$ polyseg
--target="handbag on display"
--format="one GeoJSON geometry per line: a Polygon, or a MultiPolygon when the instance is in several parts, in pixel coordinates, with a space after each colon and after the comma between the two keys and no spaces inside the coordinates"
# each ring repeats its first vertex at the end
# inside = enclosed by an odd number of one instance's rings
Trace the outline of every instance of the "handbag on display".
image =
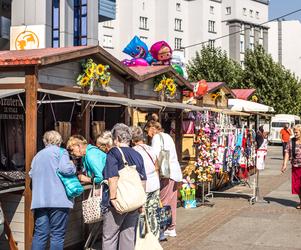
{"type": "Polygon", "coordinates": [[[117,185],[116,205],[115,207],[118,213],[122,214],[128,212],[134,211],[142,206],[146,203],[146,194],[143,187],[140,177],[135,165],[129,166],[121,149],[117,147],[121,154],[124,166],[119,172],[119,177],[117,185]]]}
{"type": "Polygon", "coordinates": [[[160,132],[159,134],[161,142],[161,150],[159,154],[158,161],[160,168],[160,176],[164,178],[170,178],[170,151],[164,149],[164,139],[160,132]]]}
{"type": "Polygon", "coordinates": [[[83,217],[84,223],[89,224],[98,222],[102,220],[101,203],[102,197],[103,185],[101,184],[100,190],[100,194],[99,196],[95,195],[95,184],[93,181],[93,187],[90,192],[88,199],[82,201],[82,207],[83,217]]]}
{"type": "Polygon", "coordinates": [[[139,222],[137,228],[136,239],[135,250],[161,250],[163,249],[159,242],[157,237],[151,232],[148,221],[146,217],[146,215],[141,215],[139,219],[139,222]]]}
{"type": "Polygon", "coordinates": [[[171,206],[168,205],[162,206],[162,203],[161,206],[158,208],[157,213],[159,217],[160,225],[160,229],[166,230],[172,223],[172,217],[171,206]]]}
{"type": "MultiPolygon", "coordinates": [[[[59,172],[59,170],[55,171],[63,184],[66,192],[67,197],[70,199],[74,198],[80,195],[84,192],[84,189],[76,175],[65,175],[59,172]]],[[[63,148],[60,148],[60,155],[59,160],[61,160],[61,157],[63,153],[63,148]]]]}

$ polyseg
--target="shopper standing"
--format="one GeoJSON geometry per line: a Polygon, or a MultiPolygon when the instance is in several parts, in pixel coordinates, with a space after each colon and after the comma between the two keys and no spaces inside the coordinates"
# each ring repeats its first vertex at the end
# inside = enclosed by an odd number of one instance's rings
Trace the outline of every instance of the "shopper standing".
{"type": "Polygon", "coordinates": [[[290,140],[290,138],[293,134],[290,128],[289,129],[289,125],[287,122],[281,130],[280,133],[282,143],[283,151],[283,159],[285,155],[285,150],[287,145],[290,140]]]}
{"type": "Polygon", "coordinates": [[[142,129],[139,127],[132,127],[132,142],[134,146],[133,149],[140,153],[143,159],[144,164],[147,178],[146,184],[146,188],[147,200],[145,206],[145,211],[147,218],[151,231],[155,236],[159,238],[160,228],[160,223],[158,217],[158,209],[160,206],[160,196],[159,198],[160,191],[159,168],[157,159],[156,154],[152,147],[145,144],[144,139],[144,135],[142,129]]]}
{"type": "Polygon", "coordinates": [[[287,145],[285,151],[285,155],[281,171],[284,172],[287,170],[287,164],[289,160],[290,159],[291,159],[292,169],[292,194],[296,194],[299,196],[300,202],[296,207],[297,209],[301,209],[301,124],[299,124],[294,127],[294,136],[295,136],[287,145]]]}
{"type": "Polygon", "coordinates": [[[45,148],[37,153],[35,157],[33,158],[29,174],[32,180],[32,202],[31,206],[34,216],[34,233],[32,243],[32,250],[42,250],[46,249],[47,242],[50,235],[50,250],[63,250],[64,240],[70,208],[73,208],[73,201],[68,199],[64,186],[57,174],[57,170],[64,175],[74,175],[76,171],[74,164],[70,161],[68,152],[64,149],[59,149],[63,139],[57,131],[49,131],[44,134],[43,139],[45,148]]]}
{"type": "Polygon", "coordinates": [[[172,223],[169,228],[165,232],[166,236],[176,237],[176,219],[177,197],[177,183],[182,181],[182,174],[180,166],[177,155],[175,144],[172,138],[169,134],[162,132],[162,128],[160,123],[155,121],[149,121],[144,129],[147,131],[148,136],[152,138],[152,146],[158,158],[162,149],[169,151],[169,164],[170,178],[161,178],[160,183],[161,184],[160,197],[163,205],[170,205],[172,210],[172,223]]]}

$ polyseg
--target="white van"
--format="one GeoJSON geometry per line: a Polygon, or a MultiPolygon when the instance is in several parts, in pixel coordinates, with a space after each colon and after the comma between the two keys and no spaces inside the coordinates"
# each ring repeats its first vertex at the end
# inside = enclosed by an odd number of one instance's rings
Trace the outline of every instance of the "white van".
{"type": "Polygon", "coordinates": [[[270,128],[269,141],[271,143],[281,143],[280,131],[284,126],[285,124],[289,124],[289,128],[293,128],[293,126],[300,123],[300,117],[295,115],[285,114],[278,114],[271,118],[270,128]]]}

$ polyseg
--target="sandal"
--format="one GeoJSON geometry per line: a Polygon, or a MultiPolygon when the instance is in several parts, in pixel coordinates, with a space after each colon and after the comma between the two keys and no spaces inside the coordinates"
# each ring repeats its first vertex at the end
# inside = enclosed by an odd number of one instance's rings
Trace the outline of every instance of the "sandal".
{"type": "Polygon", "coordinates": [[[300,204],[296,206],[296,209],[301,209],[301,204],[300,204]]]}

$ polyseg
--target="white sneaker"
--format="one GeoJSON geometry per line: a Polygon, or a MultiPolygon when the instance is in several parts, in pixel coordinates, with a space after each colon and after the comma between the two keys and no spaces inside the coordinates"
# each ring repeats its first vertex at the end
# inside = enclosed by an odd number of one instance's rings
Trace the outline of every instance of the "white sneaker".
{"type": "Polygon", "coordinates": [[[167,229],[164,233],[165,236],[174,237],[176,237],[177,236],[176,231],[175,229],[169,230],[167,229]]]}

